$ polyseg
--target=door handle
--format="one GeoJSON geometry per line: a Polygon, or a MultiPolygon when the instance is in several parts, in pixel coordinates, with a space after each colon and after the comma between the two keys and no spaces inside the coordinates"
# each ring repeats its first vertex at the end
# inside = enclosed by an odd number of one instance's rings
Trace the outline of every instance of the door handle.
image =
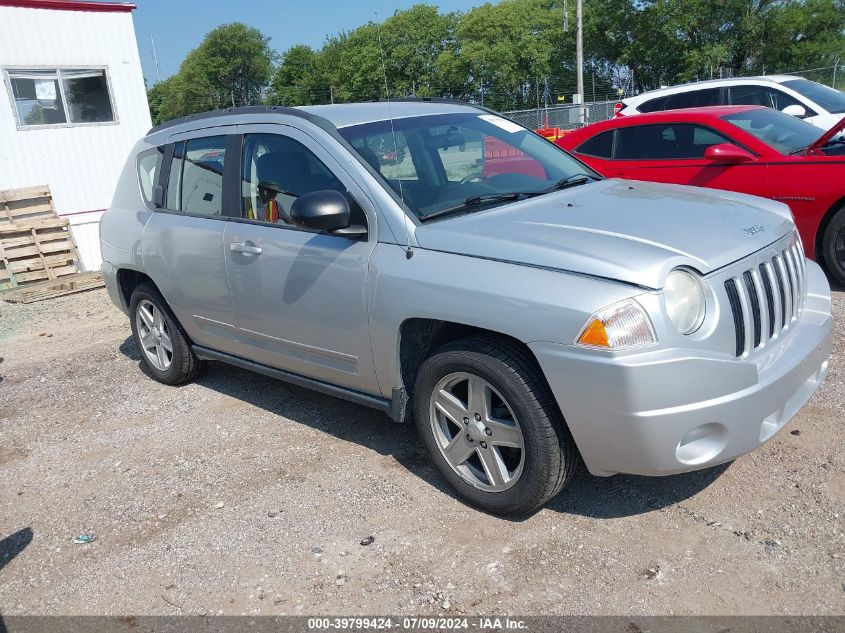
{"type": "Polygon", "coordinates": [[[259,255],[263,252],[262,248],[248,242],[236,242],[230,244],[230,250],[234,252],[253,255],[259,255]]]}

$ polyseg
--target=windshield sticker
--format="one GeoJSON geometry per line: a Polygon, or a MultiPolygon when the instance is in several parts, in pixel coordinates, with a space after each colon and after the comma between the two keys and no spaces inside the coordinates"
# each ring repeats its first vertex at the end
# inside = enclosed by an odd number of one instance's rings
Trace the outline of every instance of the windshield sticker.
{"type": "Polygon", "coordinates": [[[479,118],[492,124],[510,133],[524,131],[525,128],[511,121],[495,115],[486,114],[484,115],[479,115],[479,118]]]}

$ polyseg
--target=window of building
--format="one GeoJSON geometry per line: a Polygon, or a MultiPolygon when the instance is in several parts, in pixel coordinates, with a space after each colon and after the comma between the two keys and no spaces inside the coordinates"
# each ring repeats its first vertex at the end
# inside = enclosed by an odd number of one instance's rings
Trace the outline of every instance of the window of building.
{"type": "Polygon", "coordinates": [[[115,119],[106,71],[102,69],[62,69],[41,70],[6,69],[19,128],[55,125],[72,125],[111,122],[115,119]]]}

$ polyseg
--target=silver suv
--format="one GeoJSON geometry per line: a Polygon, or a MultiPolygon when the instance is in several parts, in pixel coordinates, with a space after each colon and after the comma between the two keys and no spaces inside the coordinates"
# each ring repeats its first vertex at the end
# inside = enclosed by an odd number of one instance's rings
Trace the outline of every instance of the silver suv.
{"type": "Polygon", "coordinates": [[[771,439],[813,394],[826,374],[832,334],[829,286],[818,266],[804,258],[790,212],[784,204],[739,194],[602,178],[552,143],[486,109],[452,102],[397,102],[235,110],[192,116],[154,128],[133,150],[102,223],[103,271],[112,300],[126,312],[148,373],[161,382],[178,385],[195,377],[204,360],[221,361],[373,407],[399,422],[414,420],[428,455],[462,498],[486,510],[517,515],[538,509],[567,484],[581,458],[593,475],[681,473],[729,461],[771,439]]]}

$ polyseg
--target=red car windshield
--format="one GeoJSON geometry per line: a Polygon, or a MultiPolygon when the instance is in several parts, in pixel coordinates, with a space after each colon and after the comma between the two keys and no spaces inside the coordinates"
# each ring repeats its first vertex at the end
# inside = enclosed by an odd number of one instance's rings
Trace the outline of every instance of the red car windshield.
{"type": "Polygon", "coordinates": [[[825,132],[811,124],[786,114],[766,108],[741,111],[720,117],[748,133],[785,155],[795,154],[813,144],[825,132]]]}

